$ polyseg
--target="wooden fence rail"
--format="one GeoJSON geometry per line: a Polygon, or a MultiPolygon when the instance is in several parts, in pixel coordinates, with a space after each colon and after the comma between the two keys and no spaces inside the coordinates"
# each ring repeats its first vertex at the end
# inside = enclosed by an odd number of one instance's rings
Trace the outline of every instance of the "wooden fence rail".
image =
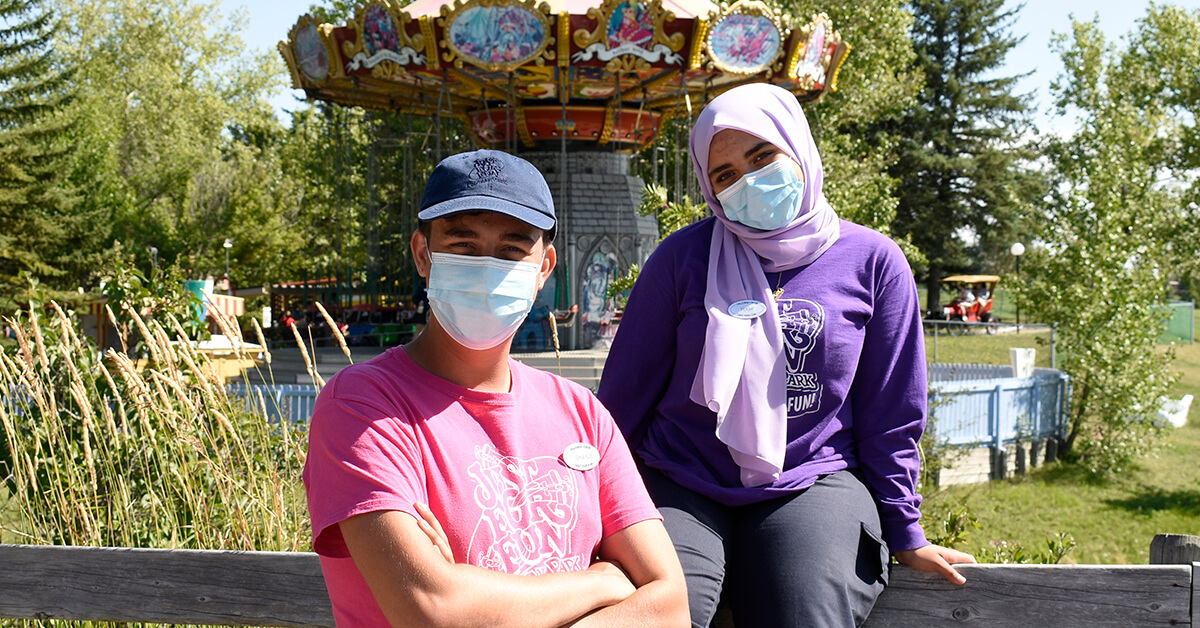
{"type": "MultiPolygon", "coordinates": [[[[315,553],[254,552],[0,545],[0,617],[241,626],[333,626],[331,608],[315,553]]],[[[1196,585],[1200,563],[1177,565],[1119,566],[1097,565],[972,565],[960,567],[969,583],[959,588],[948,584],[938,576],[916,572],[903,566],[893,565],[889,587],[880,598],[866,625],[870,628],[963,626],[1014,627],[1042,626],[1099,628],[1109,626],[1200,626],[1200,599],[1196,585]]]]}

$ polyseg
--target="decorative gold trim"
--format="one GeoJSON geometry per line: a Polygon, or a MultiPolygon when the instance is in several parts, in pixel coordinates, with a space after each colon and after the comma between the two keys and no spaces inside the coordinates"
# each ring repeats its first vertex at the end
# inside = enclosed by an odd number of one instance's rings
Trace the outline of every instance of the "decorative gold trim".
{"type": "Polygon", "coordinates": [[[839,41],[833,55],[833,69],[828,75],[827,84],[827,91],[837,91],[837,82],[840,71],[848,55],[852,49],[851,45],[845,42],[839,41]]]}
{"type": "Polygon", "coordinates": [[[675,21],[674,12],[662,8],[662,0],[605,0],[600,6],[588,8],[587,17],[597,21],[595,30],[589,32],[586,28],[577,30],[573,33],[573,42],[580,48],[586,48],[592,44],[604,42],[607,48],[607,30],[610,18],[618,6],[626,2],[644,5],[651,13],[651,19],[654,26],[653,44],[663,43],[673,52],[679,52],[686,40],[684,33],[675,33],[668,37],[664,29],[665,23],[675,21]]]}
{"type": "Polygon", "coordinates": [[[438,44],[447,51],[442,54],[442,60],[448,63],[453,63],[455,68],[461,68],[465,62],[490,72],[510,72],[532,60],[537,66],[543,66],[546,60],[554,60],[556,56],[551,45],[555,43],[554,31],[549,18],[551,14],[549,4],[544,1],[539,3],[535,0],[455,0],[452,6],[448,4],[441,7],[441,17],[436,19],[444,37],[438,44]],[[543,30],[543,40],[537,49],[522,58],[511,61],[499,63],[488,62],[461,51],[450,38],[450,30],[455,20],[471,8],[517,7],[527,11],[537,19],[543,30]]]}
{"type": "Polygon", "coordinates": [[[808,26],[792,30],[792,34],[799,34],[790,38],[795,42],[788,54],[785,72],[785,77],[791,79],[796,78],[796,74],[800,53],[805,47],[810,31],[808,26]]]}
{"type": "Polygon", "coordinates": [[[709,60],[707,65],[708,69],[716,69],[727,74],[739,76],[751,75],[766,72],[771,73],[771,68],[784,53],[786,42],[785,34],[787,31],[785,18],[773,11],[765,4],[757,0],[740,0],[734,4],[726,8],[713,18],[704,38],[704,49],[709,60]],[[712,37],[722,22],[734,15],[745,15],[767,19],[775,28],[779,38],[776,53],[768,61],[750,68],[741,68],[727,64],[718,58],[712,47],[712,37]]]}
{"type": "Polygon", "coordinates": [[[651,71],[651,66],[647,61],[631,55],[622,55],[610,60],[605,66],[606,71],[612,74],[627,74],[633,72],[640,74],[651,71]]]}
{"type": "Polygon", "coordinates": [[[335,25],[324,23],[317,28],[322,40],[327,50],[331,52],[330,69],[330,78],[339,79],[346,78],[345,69],[345,59],[337,48],[334,33],[335,25]]]}
{"type": "Polygon", "coordinates": [[[571,95],[570,84],[570,14],[566,10],[558,14],[557,33],[558,57],[558,94],[560,103],[564,104],[568,103],[571,95]]]}
{"type": "Polygon", "coordinates": [[[527,147],[534,147],[535,143],[527,127],[524,107],[518,105],[514,107],[517,131],[522,143],[527,147]]]}
{"type": "Polygon", "coordinates": [[[331,78],[338,78],[344,75],[341,68],[340,59],[331,36],[332,26],[325,24],[318,24],[311,15],[305,14],[300,17],[289,32],[287,42],[279,42],[279,48],[292,73],[293,83],[296,88],[304,88],[310,86],[319,86],[327,84],[331,78]],[[313,27],[326,51],[328,59],[328,66],[326,76],[319,79],[314,79],[305,74],[295,49],[297,32],[310,26],[313,27]]]}
{"type": "MultiPolygon", "coordinates": [[[[405,47],[417,52],[423,52],[427,55],[425,34],[419,33],[410,37],[407,31],[407,26],[412,20],[408,13],[400,11],[386,0],[370,0],[356,9],[355,17],[347,22],[346,26],[353,29],[356,35],[354,40],[343,42],[341,51],[346,59],[353,61],[358,54],[367,55],[366,36],[365,28],[367,12],[373,7],[380,7],[392,21],[392,25],[396,30],[398,50],[393,52],[400,53],[405,47]]],[[[371,76],[387,80],[392,80],[409,74],[406,68],[393,60],[385,59],[371,68],[371,76]]]]}
{"type": "Polygon", "coordinates": [[[701,68],[701,57],[705,47],[705,40],[710,27],[709,20],[698,16],[695,20],[690,54],[688,60],[687,69],[694,70],[701,68]]]}
{"type": "MultiPolygon", "coordinates": [[[[842,41],[839,32],[834,30],[832,21],[825,12],[814,16],[808,25],[804,26],[801,30],[801,35],[789,57],[786,77],[793,80],[800,79],[798,85],[800,89],[813,90],[816,81],[810,76],[799,77],[799,60],[806,50],[812,35],[819,25],[824,24],[826,38],[824,44],[826,50],[832,44],[835,50],[842,41]]],[[[822,74],[822,78],[828,79],[828,72],[831,60],[830,55],[823,52],[818,64],[820,69],[826,70],[822,74]]]]}
{"type": "Polygon", "coordinates": [[[606,145],[612,138],[615,121],[615,101],[610,101],[605,108],[605,120],[601,131],[597,140],[597,145],[606,145]]]}
{"type": "Polygon", "coordinates": [[[303,89],[303,84],[301,81],[301,77],[295,55],[291,45],[288,41],[279,41],[276,45],[277,50],[283,59],[289,70],[293,89],[303,89]]]}
{"type": "Polygon", "coordinates": [[[560,67],[569,67],[570,59],[570,16],[569,12],[563,11],[557,16],[557,42],[558,48],[557,65],[560,67]]]}
{"type": "Polygon", "coordinates": [[[423,15],[418,18],[421,31],[425,39],[426,67],[431,70],[436,70],[440,67],[438,58],[437,41],[434,30],[433,18],[427,15],[423,15]]]}

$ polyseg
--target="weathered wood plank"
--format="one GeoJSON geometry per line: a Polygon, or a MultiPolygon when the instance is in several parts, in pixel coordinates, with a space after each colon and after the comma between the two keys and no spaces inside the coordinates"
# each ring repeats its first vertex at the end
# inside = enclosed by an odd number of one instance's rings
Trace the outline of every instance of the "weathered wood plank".
{"type": "Polygon", "coordinates": [[[1200,627],[1200,562],[1196,562],[1192,564],[1192,586],[1191,609],[1191,626],[1196,627],[1200,627]]]}
{"type": "Polygon", "coordinates": [[[1150,564],[1190,564],[1195,561],[1200,561],[1200,536],[1173,534],[1158,534],[1153,538],[1150,548],[1150,564]]]}
{"type": "Polygon", "coordinates": [[[923,573],[901,566],[893,567],[888,589],[882,594],[864,627],[871,628],[962,626],[968,624],[1003,628],[1047,625],[1097,628],[1109,626],[1193,626],[1193,570],[1192,566],[1020,565],[967,565],[958,567],[968,581],[963,587],[956,587],[944,581],[940,575],[923,573]]]}
{"type": "MultiPolygon", "coordinates": [[[[248,626],[333,626],[331,609],[316,555],[307,553],[246,552],[0,545],[0,617],[65,619],[248,626]]],[[[947,584],[940,576],[920,573],[903,566],[893,566],[890,583],[865,626],[869,628],[960,626],[967,623],[991,627],[1054,625],[1087,628],[1111,626],[1200,626],[1200,593],[1193,585],[1200,576],[1200,563],[1189,565],[1139,566],[1089,566],[981,565],[960,567],[969,582],[961,588],[947,584]]]]}
{"type": "Polygon", "coordinates": [[[333,626],[332,611],[316,554],[308,553],[253,552],[0,545],[0,617],[183,623],[239,626],[333,626]]]}

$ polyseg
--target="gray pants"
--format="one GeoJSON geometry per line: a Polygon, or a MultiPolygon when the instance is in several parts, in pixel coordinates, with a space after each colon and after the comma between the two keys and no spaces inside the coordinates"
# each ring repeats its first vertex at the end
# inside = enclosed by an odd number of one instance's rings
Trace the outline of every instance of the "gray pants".
{"type": "Polygon", "coordinates": [[[848,627],[861,625],[886,584],[889,552],[881,537],[880,522],[874,499],[856,471],[842,471],[822,477],[811,487],[795,495],[743,506],[726,506],[683,488],[656,470],[642,466],[645,484],[664,518],[664,524],[673,541],[686,575],[692,624],[696,628],[708,628],[722,598],[731,605],[734,621],[739,628],[779,628],[848,627]]]}

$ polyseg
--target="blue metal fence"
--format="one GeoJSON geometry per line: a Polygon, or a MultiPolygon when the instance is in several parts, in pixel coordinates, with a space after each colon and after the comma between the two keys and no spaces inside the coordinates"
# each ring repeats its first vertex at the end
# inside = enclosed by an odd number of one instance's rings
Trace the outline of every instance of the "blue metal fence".
{"type": "Polygon", "coordinates": [[[259,405],[260,394],[269,419],[276,420],[284,418],[293,423],[302,422],[307,423],[311,417],[319,390],[315,385],[252,385],[248,386],[238,384],[227,387],[230,395],[244,397],[248,409],[255,410],[259,405]]]}
{"type": "Polygon", "coordinates": [[[1024,438],[1044,438],[1064,435],[1070,392],[1070,380],[1066,374],[1055,369],[1037,368],[1030,378],[1013,378],[1011,367],[979,365],[934,365],[930,371],[930,415],[936,427],[937,437],[955,445],[992,445],[998,447],[1005,443],[1024,438]]]}
{"type": "MultiPolygon", "coordinates": [[[[1021,438],[1044,438],[1064,435],[1071,382],[1066,374],[1055,369],[1037,368],[1031,378],[1013,378],[1011,367],[973,364],[935,364],[930,367],[929,397],[931,420],[935,424],[937,437],[953,445],[1000,445],[1021,438]]],[[[286,418],[290,422],[307,422],[311,417],[318,393],[316,385],[230,385],[229,393],[246,398],[247,407],[257,407],[260,393],[270,419],[286,418]]]]}

